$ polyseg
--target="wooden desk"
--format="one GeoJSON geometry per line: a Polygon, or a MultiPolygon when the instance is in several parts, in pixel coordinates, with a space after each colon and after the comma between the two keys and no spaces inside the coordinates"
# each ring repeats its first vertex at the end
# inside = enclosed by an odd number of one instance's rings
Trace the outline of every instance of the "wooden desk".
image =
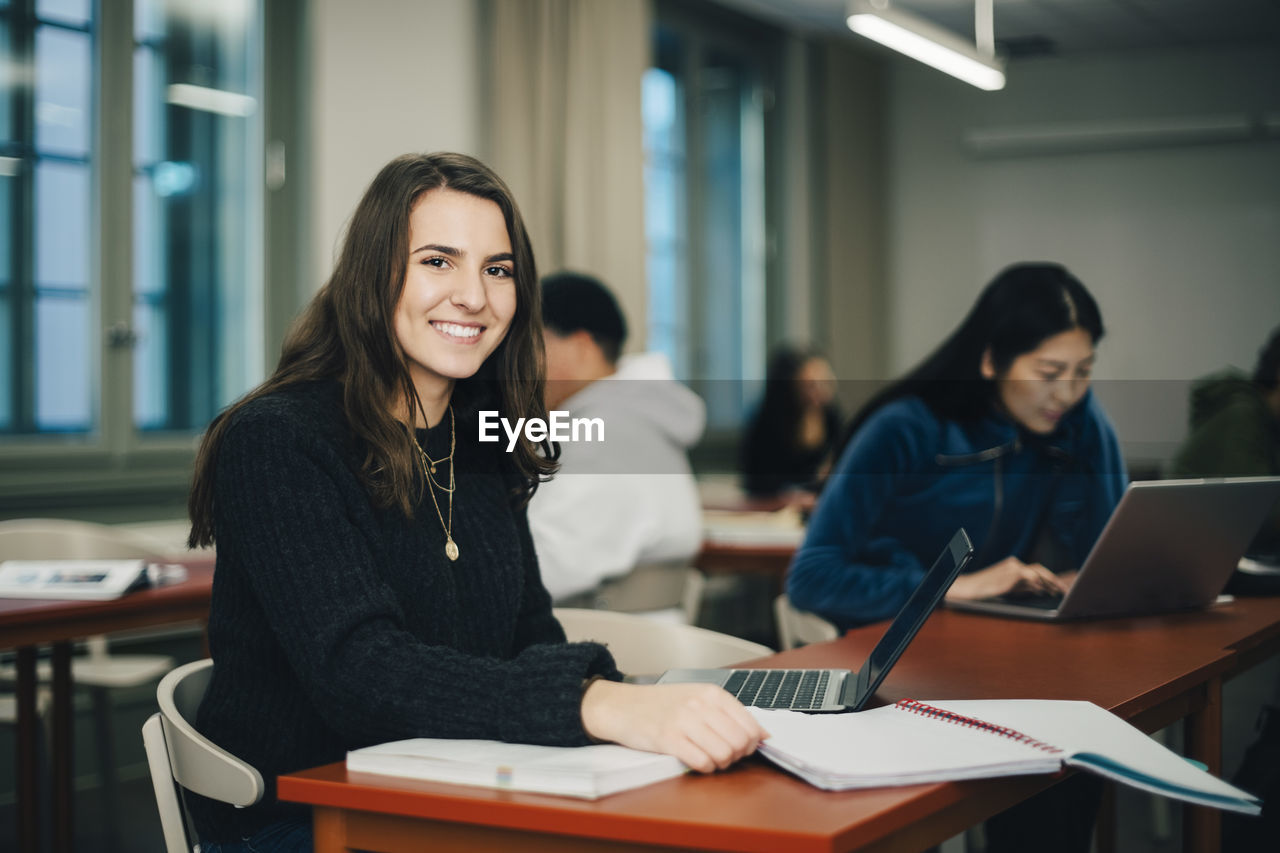
{"type": "Polygon", "coordinates": [[[189,579],[179,584],[133,592],[112,601],[63,601],[0,598],[0,649],[17,649],[17,803],[19,851],[34,853],[41,848],[39,839],[36,746],[36,659],[38,646],[52,645],[52,705],[51,734],[53,851],[60,853],[71,850],[73,822],[72,807],[73,754],[71,654],[74,640],[93,635],[184,622],[206,622],[212,590],[213,561],[188,562],[189,579]]]}
{"type": "Polygon", "coordinates": [[[697,568],[710,575],[719,574],[763,574],[775,579],[781,592],[781,585],[796,549],[795,545],[757,545],[705,542],[694,563],[697,568]]]}
{"type": "MultiPolygon", "coordinates": [[[[710,777],[685,777],[591,802],[348,773],[342,763],[279,777],[280,798],[315,805],[316,853],[367,847],[381,851],[420,850],[428,836],[432,850],[503,850],[562,851],[674,849],[769,851],[913,850],[933,845],[1051,785],[1057,777],[1021,777],[848,792],[821,792],[754,758],[735,769],[710,777]]],[[[934,615],[888,677],[879,699],[1047,698],[1091,700],[1150,732],[1186,716],[1191,755],[1220,767],[1220,681],[1280,647],[1280,599],[1250,599],[1204,613],[1064,625],[1037,624],[943,611],[934,615]]],[[[857,667],[878,639],[884,626],[869,626],[835,641],[772,656],[757,663],[770,666],[857,667]]],[[[1216,813],[1188,808],[1187,850],[1215,850],[1218,842],[1216,813]]]]}

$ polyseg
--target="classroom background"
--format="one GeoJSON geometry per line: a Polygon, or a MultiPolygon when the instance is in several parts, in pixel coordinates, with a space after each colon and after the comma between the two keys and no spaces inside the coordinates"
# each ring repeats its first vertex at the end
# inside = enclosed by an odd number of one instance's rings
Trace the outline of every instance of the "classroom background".
{"type": "MultiPolygon", "coordinates": [[[[1229,364],[1249,370],[1280,310],[1280,10],[1268,0],[1001,0],[995,3],[995,43],[1008,64],[1006,88],[987,93],[868,42],[844,27],[844,0],[559,0],[0,0],[0,519],[41,516],[124,524],[180,547],[195,440],[213,414],[269,374],[288,323],[327,277],[346,217],[379,165],[406,151],[454,150],[479,156],[509,182],[524,210],[542,273],[570,267],[597,275],[617,293],[632,327],[629,350],[660,350],[708,405],[708,431],[692,460],[709,493],[733,488],[740,427],[759,395],[768,353],[784,342],[815,345],[829,356],[846,414],[878,384],[906,370],[955,326],[985,282],[1014,260],[1056,260],[1076,274],[1099,300],[1107,330],[1093,375],[1135,477],[1160,476],[1185,433],[1190,382],[1229,364]]],[[[137,730],[155,696],[151,686],[115,698],[117,753],[138,821],[155,821],[137,730]]],[[[974,4],[965,0],[903,0],[896,4],[971,39],[974,4]]],[[[93,833],[97,781],[87,701],[77,711],[81,750],[84,832],[93,833]]],[[[198,630],[137,637],[133,645],[192,659],[200,654],[198,630]]],[[[11,737],[0,737],[0,817],[13,812],[11,737]]]]}

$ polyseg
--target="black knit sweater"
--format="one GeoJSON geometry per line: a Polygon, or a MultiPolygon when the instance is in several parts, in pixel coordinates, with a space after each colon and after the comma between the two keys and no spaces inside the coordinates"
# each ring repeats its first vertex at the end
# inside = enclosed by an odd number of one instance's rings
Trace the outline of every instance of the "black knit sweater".
{"type": "MultiPolygon", "coordinates": [[[[262,803],[243,810],[194,796],[188,800],[202,840],[236,840],[271,822],[307,811],[275,800],[276,775],[343,759],[348,749],[410,737],[479,738],[554,745],[586,744],[579,708],[583,680],[596,674],[619,678],[610,654],[597,643],[566,643],[541,581],[525,515],[508,498],[513,469],[500,444],[478,443],[476,413],[456,406],[457,468],[451,527],[461,555],[455,563],[445,558],[442,522],[425,490],[410,521],[398,509],[377,510],[356,475],[365,451],[346,425],[337,382],[303,384],[255,401],[236,413],[217,454],[214,508],[217,559],[208,632],[214,672],[197,716],[197,728],[214,742],[258,768],[268,786],[262,803]]],[[[449,454],[449,418],[417,436],[429,455],[437,459],[449,454]]],[[[441,511],[448,515],[447,496],[437,493],[441,511]]]]}

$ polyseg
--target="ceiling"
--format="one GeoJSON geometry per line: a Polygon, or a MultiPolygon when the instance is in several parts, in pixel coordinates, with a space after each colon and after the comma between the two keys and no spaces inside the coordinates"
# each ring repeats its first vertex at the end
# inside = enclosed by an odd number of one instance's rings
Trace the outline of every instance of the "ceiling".
{"type": "MultiPolygon", "coordinates": [[[[1280,42],[1280,0],[994,0],[994,28],[998,51],[1011,57],[1048,54],[1065,55],[1145,49],[1280,42]]],[[[846,0],[719,0],[722,4],[802,30],[849,33],[844,24],[846,0]]],[[[974,0],[892,0],[896,8],[915,14],[967,38],[973,37],[974,0]]]]}

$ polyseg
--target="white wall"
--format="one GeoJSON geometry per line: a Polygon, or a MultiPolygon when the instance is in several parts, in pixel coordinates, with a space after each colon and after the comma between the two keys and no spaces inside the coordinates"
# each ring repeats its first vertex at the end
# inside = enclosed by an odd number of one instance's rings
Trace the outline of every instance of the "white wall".
{"type": "Polygon", "coordinates": [[[310,173],[311,211],[310,279],[317,289],[329,275],[344,226],[369,181],[385,163],[402,153],[453,150],[482,157],[482,88],[478,4],[471,0],[314,0],[310,5],[311,156],[310,173]]]}
{"type": "Polygon", "coordinates": [[[891,87],[889,159],[889,361],[893,373],[911,366],[955,325],[980,289],[1003,265],[1018,260],[1059,260],[1079,276],[1099,301],[1108,330],[1097,366],[1100,389],[1130,454],[1163,459],[1184,433],[1186,381],[1227,364],[1251,367],[1260,343],[1280,319],[1280,133],[1247,141],[980,157],[962,142],[970,131],[1058,125],[1079,128],[1094,122],[1111,129],[1136,120],[1277,116],[1280,57],[1259,51],[1185,52],[1014,63],[1005,92],[983,93],[919,65],[895,61],[891,87]]]}

